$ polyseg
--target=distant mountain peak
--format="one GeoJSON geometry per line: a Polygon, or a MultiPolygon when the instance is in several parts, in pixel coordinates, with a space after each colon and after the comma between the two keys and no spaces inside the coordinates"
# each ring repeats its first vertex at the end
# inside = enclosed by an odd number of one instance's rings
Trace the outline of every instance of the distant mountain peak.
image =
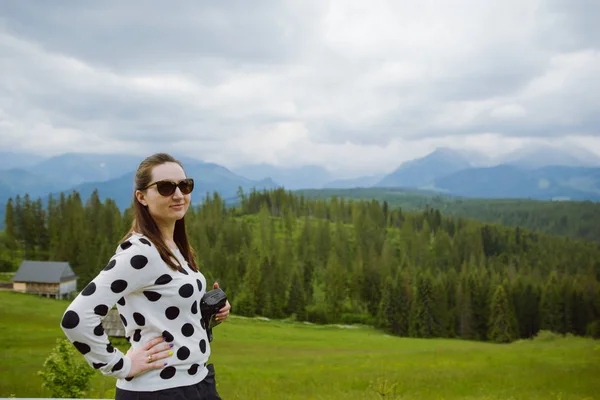
{"type": "Polygon", "coordinates": [[[261,163],[257,164],[253,164],[238,166],[232,169],[233,172],[252,180],[260,180],[269,178],[286,188],[292,190],[314,188],[321,188],[331,179],[331,175],[324,167],[312,164],[308,164],[300,166],[278,166],[266,163],[261,163]]]}
{"type": "Polygon", "coordinates": [[[437,147],[435,150],[420,158],[418,158],[407,161],[400,165],[398,169],[415,166],[438,162],[455,164],[465,168],[471,166],[467,157],[456,150],[446,147],[437,147]]]}
{"type": "Polygon", "coordinates": [[[438,147],[432,152],[423,157],[405,162],[398,168],[378,182],[375,186],[384,187],[409,187],[420,188],[425,187],[433,182],[436,178],[465,169],[470,167],[471,165],[468,159],[456,150],[444,147],[438,147]]]}
{"type": "Polygon", "coordinates": [[[528,145],[516,150],[501,158],[501,162],[526,168],[538,168],[548,166],[587,167],[600,166],[600,156],[588,150],[578,146],[562,146],[547,144],[539,145],[528,145]]]}
{"type": "Polygon", "coordinates": [[[443,146],[441,147],[436,147],[433,152],[429,153],[429,155],[440,155],[457,156],[462,157],[462,155],[458,150],[448,147],[443,146]]]}

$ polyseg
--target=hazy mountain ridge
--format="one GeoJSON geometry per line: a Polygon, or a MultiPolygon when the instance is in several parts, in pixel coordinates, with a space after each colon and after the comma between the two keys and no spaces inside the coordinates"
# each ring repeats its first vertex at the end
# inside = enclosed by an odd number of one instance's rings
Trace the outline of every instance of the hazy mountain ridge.
{"type": "Polygon", "coordinates": [[[336,189],[351,188],[372,187],[383,178],[383,175],[374,175],[370,176],[364,176],[353,178],[349,178],[335,179],[326,183],[322,188],[327,189],[325,188],[336,189]]]}
{"type": "MultiPolygon", "coordinates": [[[[142,158],[134,156],[67,153],[54,157],[43,159],[38,163],[25,168],[0,170],[0,230],[3,226],[5,207],[8,199],[27,194],[33,199],[41,198],[44,204],[51,193],[56,199],[62,193],[67,194],[78,191],[83,201],[87,200],[94,190],[98,190],[101,199],[112,198],[122,210],[131,205],[134,173],[142,158]]],[[[199,202],[207,195],[217,191],[224,198],[235,197],[240,186],[245,192],[255,188],[259,190],[279,187],[277,183],[270,179],[253,180],[236,174],[220,165],[184,157],[177,157],[183,164],[187,175],[195,178],[194,202],[199,202]]]]}
{"type": "Polygon", "coordinates": [[[282,167],[263,163],[261,164],[253,164],[240,166],[230,169],[235,173],[254,180],[269,178],[288,189],[293,190],[313,188],[320,188],[336,178],[324,167],[312,165],[307,165],[296,167],[282,167]]]}
{"type": "MultiPolygon", "coordinates": [[[[541,147],[521,149],[505,156],[506,163],[489,165],[490,159],[471,151],[439,148],[425,156],[405,162],[388,174],[374,175],[340,179],[323,167],[312,165],[297,167],[281,167],[265,164],[249,165],[231,168],[186,157],[179,157],[189,175],[196,179],[195,201],[215,191],[225,198],[235,198],[239,187],[245,191],[267,189],[282,186],[289,190],[332,188],[345,189],[357,187],[399,188],[429,190],[442,194],[484,198],[527,198],[549,200],[585,200],[600,201],[600,168],[592,166],[600,164],[600,158],[582,148],[573,150],[541,147]],[[582,164],[579,166],[553,166],[549,157],[568,164],[582,164]],[[550,165],[534,167],[545,163],[550,165]],[[555,154],[563,154],[562,158],[555,154]]],[[[46,198],[50,192],[57,196],[62,192],[80,191],[83,200],[87,199],[94,189],[98,189],[101,198],[113,198],[122,209],[130,204],[133,187],[133,173],[142,157],[114,154],[105,155],[99,154],[67,153],[45,159],[38,156],[1,152],[0,167],[14,161],[15,168],[0,170],[0,213],[4,213],[4,207],[8,198],[27,193],[33,198],[46,198]]]]}
{"type": "Polygon", "coordinates": [[[503,158],[496,164],[504,164],[533,169],[551,166],[576,167],[600,167],[600,157],[586,149],[580,148],[573,148],[565,149],[555,146],[539,146],[535,147],[527,147],[514,151],[503,158]]]}
{"type": "Polygon", "coordinates": [[[15,169],[6,170],[0,171],[0,204],[3,213],[4,206],[8,200],[10,198],[17,194],[23,195],[27,193],[30,197],[35,198],[45,195],[53,191],[58,189],[57,184],[49,181],[24,169],[15,169]]]}
{"type": "Polygon", "coordinates": [[[428,185],[441,176],[467,169],[471,167],[470,162],[462,155],[455,151],[445,148],[439,148],[424,157],[408,161],[404,163],[391,173],[387,175],[374,185],[376,187],[402,187],[409,188],[413,187],[417,188],[424,187],[428,185]]]}
{"type": "Polygon", "coordinates": [[[509,165],[479,168],[471,168],[437,178],[433,184],[434,188],[443,192],[467,197],[486,198],[529,198],[541,200],[585,200],[600,201],[600,168],[568,167],[548,167],[533,169],[524,169],[509,165]]]}
{"type": "Polygon", "coordinates": [[[33,166],[37,164],[42,162],[48,158],[45,157],[31,154],[21,153],[15,153],[11,152],[1,151],[0,154],[0,171],[12,169],[25,169],[33,166]]]}
{"type": "MultiPolygon", "coordinates": [[[[188,176],[194,177],[195,185],[194,191],[192,194],[192,203],[200,203],[206,195],[212,195],[213,192],[218,192],[222,198],[228,198],[235,197],[240,186],[245,192],[255,188],[260,190],[276,188],[278,185],[271,180],[267,179],[260,181],[253,181],[237,175],[223,167],[213,164],[193,164],[186,166],[186,172],[188,176]]],[[[80,193],[82,199],[88,199],[94,190],[98,190],[98,193],[101,200],[108,198],[114,199],[118,207],[122,210],[130,206],[133,199],[134,181],[134,172],[130,172],[116,179],[102,182],[90,182],[81,184],[70,189],[69,192],[74,190],[80,193]]],[[[61,193],[55,193],[56,197],[61,193]]]]}

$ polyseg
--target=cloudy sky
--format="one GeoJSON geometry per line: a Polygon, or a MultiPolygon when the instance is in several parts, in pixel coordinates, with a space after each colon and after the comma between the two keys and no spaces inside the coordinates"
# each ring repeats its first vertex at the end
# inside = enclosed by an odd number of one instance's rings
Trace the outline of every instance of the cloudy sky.
{"type": "Polygon", "coordinates": [[[48,155],[70,151],[145,154],[156,151],[170,151],[231,166],[263,162],[284,165],[317,164],[333,169],[369,173],[391,170],[404,160],[424,155],[439,146],[478,149],[494,157],[528,144],[548,143],[561,146],[580,146],[600,155],[600,30],[596,19],[600,12],[599,0],[403,1],[355,0],[235,1],[51,1],[3,0],[0,5],[0,151],[19,151],[48,155]]]}

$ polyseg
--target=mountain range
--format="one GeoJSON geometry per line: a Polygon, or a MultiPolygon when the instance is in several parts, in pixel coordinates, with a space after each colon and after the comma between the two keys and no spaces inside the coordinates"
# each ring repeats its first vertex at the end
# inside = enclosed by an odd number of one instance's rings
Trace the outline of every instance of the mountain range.
{"type": "MultiPolygon", "coordinates": [[[[5,205],[9,198],[27,194],[34,199],[41,197],[44,201],[50,193],[56,198],[62,193],[67,194],[77,190],[85,201],[96,188],[101,199],[112,198],[122,210],[129,206],[132,198],[134,172],[141,161],[139,157],[127,155],[109,155],[74,153],[67,153],[46,159],[42,159],[37,163],[15,163],[18,167],[0,170],[0,212],[4,211],[5,205]]],[[[220,165],[184,157],[177,157],[183,164],[188,175],[195,178],[195,195],[194,200],[200,202],[207,193],[217,192],[224,198],[235,197],[240,186],[245,192],[255,188],[259,190],[276,188],[277,184],[270,179],[252,180],[234,173],[220,165]]],[[[12,153],[0,153],[0,158],[6,167],[6,160],[28,158],[28,154],[17,157],[12,153]]]]}
{"type": "MultiPolygon", "coordinates": [[[[315,165],[284,168],[266,164],[246,165],[230,169],[224,166],[186,157],[180,157],[188,175],[196,179],[194,202],[200,202],[207,193],[217,192],[225,199],[234,199],[240,187],[246,192],[254,188],[258,190],[282,187],[291,190],[331,188],[341,189],[358,187],[399,188],[424,190],[456,196],[488,198],[527,198],[545,200],[581,200],[600,201],[600,157],[581,149],[533,148],[519,150],[494,163],[476,154],[447,148],[439,148],[425,156],[405,162],[387,174],[371,175],[340,179],[323,167],[315,165]]],[[[46,158],[34,155],[0,152],[0,214],[4,212],[5,204],[9,198],[28,193],[31,198],[46,197],[51,193],[55,196],[77,190],[85,201],[96,188],[102,200],[109,197],[115,200],[121,209],[128,207],[132,198],[133,174],[142,158],[132,155],[68,153],[46,158]]],[[[0,226],[5,218],[1,215],[0,226]]]]}

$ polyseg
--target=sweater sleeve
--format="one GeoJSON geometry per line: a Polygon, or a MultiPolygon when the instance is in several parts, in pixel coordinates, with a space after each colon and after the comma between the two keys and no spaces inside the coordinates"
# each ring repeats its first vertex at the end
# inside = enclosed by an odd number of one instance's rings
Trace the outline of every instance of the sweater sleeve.
{"type": "Polygon", "coordinates": [[[118,302],[122,302],[127,295],[151,284],[156,279],[160,258],[159,254],[149,241],[143,238],[132,237],[120,245],[114,255],[103,269],[81,292],[66,309],[61,320],[61,328],[67,337],[84,357],[90,366],[106,375],[113,376],[117,378],[127,378],[131,368],[131,360],[120,351],[112,346],[101,322],[111,308],[118,302]]]}

